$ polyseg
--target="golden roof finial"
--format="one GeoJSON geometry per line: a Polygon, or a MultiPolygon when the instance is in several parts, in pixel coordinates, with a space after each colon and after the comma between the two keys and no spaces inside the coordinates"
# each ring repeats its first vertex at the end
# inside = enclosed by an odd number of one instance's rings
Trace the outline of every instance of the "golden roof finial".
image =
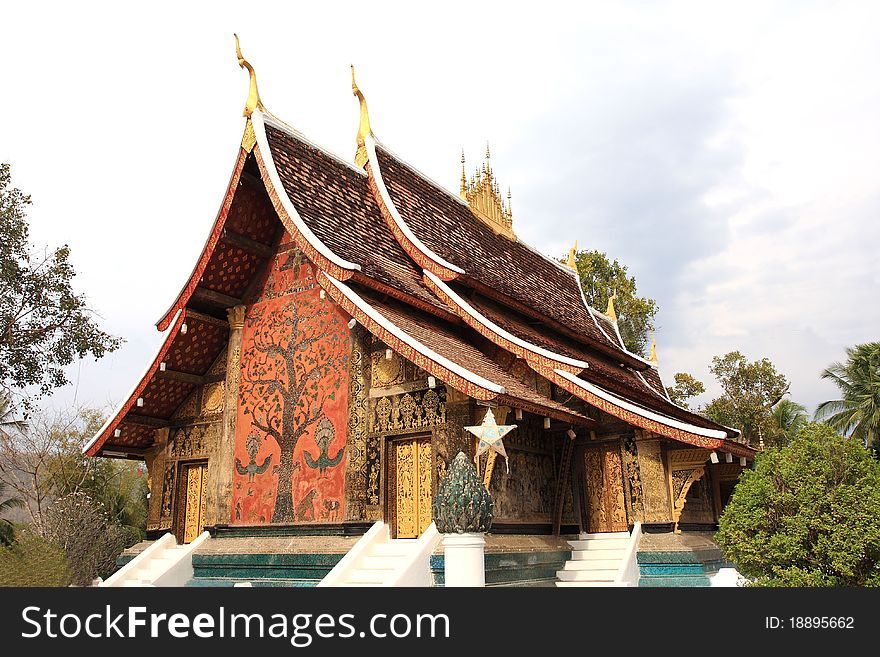
{"type": "Polygon", "coordinates": [[[461,168],[460,191],[460,197],[466,201],[467,195],[467,181],[465,169],[465,156],[464,151],[462,148],[461,161],[461,168]]]}
{"type": "Polygon", "coordinates": [[[652,333],[652,343],[649,358],[648,361],[656,365],[658,361],[656,350],[656,335],[652,333]]]}
{"type": "Polygon", "coordinates": [[[616,289],[609,298],[607,307],[605,313],[605,315],[612,319],[613,321],[617,322],[617,316],[614,303],[617,297],[616,289]]]}
{"type": "Polygon", "coordinates": [[[507,201],[508,199],[507,208],[507,214],[508,218],[512,221],[512,213],[511,190],[509,186],[508,190],[507,201]]]}
{"type": "Polygon", "coordinates": [[[248,61],[243,58],[240,48],[238,35],[234,33],[236,45],[236,53],[238,60],[239,66],[248,70],[250,78],[250,82],[249,93],[243,114],[244,117],[250,118],[254,110],[258,109],[263,112],[265,109],[260,99],[257,84],[255,71],[248,61]]]}
{"type": "Polygon", "coordinates": [[[578,246],[577,240],[575,240],[574,245],[569,251],[568,255],[567,266],[573,270],[577,271],[576,258],[576,254],[578,246]]]}
{"type": "Polygon", "coordinates": [[[357,166],[362,167],[367,163],[368,157],[365,146],[365,137],[373,135],[369,118],[367,104],[364,96],[357,86],[355,79],[355,72],[353,64],[351,65],[352,81],[352,93],[358,98],[360,107],[360,115],[359,126],[356,141],[358,147],[355,158],[355,162],[357,166]]]}

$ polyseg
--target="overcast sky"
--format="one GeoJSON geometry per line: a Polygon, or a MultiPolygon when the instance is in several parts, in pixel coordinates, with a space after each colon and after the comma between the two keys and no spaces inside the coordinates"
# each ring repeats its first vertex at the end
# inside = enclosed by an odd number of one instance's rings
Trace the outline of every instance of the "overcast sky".
{"type": "Polygon", "coordinates": [[[662,374],[690,371],[717,393],[707,369],[712,356],[739,349],[750,358],[769,357],[792,382],[792,397],[811,408],[837,391],[818,375],[850,345],[880,338],[880,276],[877,256],[880,239],[880,38],[880,2],[574,3],[258,3],[92,3],[5,3],[0,22],[4,59],[0,97],[0,161],[11,162],[14,184],[34,197],[29,217],[36,244],[71,244],[78,289],[86,293],[104,328],[127,341],[115,355],[70,370],[78,385],[56,392],[52,404],[115,404],[128,392],[162,340],[153,324],[173,300],[190,272],[218,210],[240,141],[248,75],[237,67],[232,32],[238,32],[245,57],[255,66],[265,107],[334,153],[353,160],[359,108],[350,91],[349,64],[354,62],[378,140],[436,180],[457,192],[461,147],[475,167],[488,139],[500,185],[512,187],[515,230],[520,237],[550,255],[563,256],[574,240],[620,259],[637,279],[640,292],[658,301],[658,350],[662,374]]]}

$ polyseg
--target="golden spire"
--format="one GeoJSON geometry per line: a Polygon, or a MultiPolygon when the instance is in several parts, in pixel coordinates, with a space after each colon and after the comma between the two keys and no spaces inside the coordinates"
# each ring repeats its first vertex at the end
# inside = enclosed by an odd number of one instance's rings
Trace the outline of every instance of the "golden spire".
{"type": "Polygon", "coordinates": [[[569,250],[567,264],[568,267],[576,271],[577,271],[576,260],[576,254],[578,246],[577,240],[575,240],[574,246],[569,250]]]}
{"type": "Polygon", "coordinates": [[[617,316],[614,303],[617,297],[616,289],[609,298],[607,307],[605,313],[611,319],[616,322],[617,320],[617,316]]]}
{"type": "Polygon", "coordinates": [[[239,41],[237,34],[234,34],[236,45],[236,53],[238,60],[239,66],[248,70],[250,78],[250,82],[249,93],[243,115],[245,117],[250,118],[254,110],[258,109],[264,111],[265,109],[260,99],[257,84],[255,71],[248,61],[243,58],[240,48],[239,41]]]}
{"type": "Polygon", "coordinates": [[[652,335],[652,343],[650,351],[649,359],[648,359],[650,363],[657,365],[658,361],[656,350],[656,335],[652,335]]]}
{"type": "Polygon", "coordinates": [[[476,167],[474,175],[468,181],[465,175],[464,160],[464,153],[462,153],[462,172],[460,192],[462,199],[466,201],[472,212],[495,232],[515,240],[515,235],[512,228],[512,213],[510,205],[511,193],[508,188],[507,202],[505,203],[498,183],[491,168],[491,152],[488,142],[485,154],[485,160],[481,166],[476,167]]]}
{"type": "Polygon", "coordinates": [[[354,66],[351,64],[352,82],[352,93],[358,98],[360,106],[360,116],[359,127],[356,139],[358,147],[355,158],[355,164],[360,167],[364,167],[368,160],[368,156],[365,146],[365,137],[373,135],[369,118],[367,104],[364,96],[356,84],[354,66]]]}
{"type": "Polygon", "coordinates": [[[461,172],[460,187],[460,197],[465,200],[467,200],[467,181],[465,169],[465,156],[464,151],[462,148],[461,162],[462,168],[461,172]]]}

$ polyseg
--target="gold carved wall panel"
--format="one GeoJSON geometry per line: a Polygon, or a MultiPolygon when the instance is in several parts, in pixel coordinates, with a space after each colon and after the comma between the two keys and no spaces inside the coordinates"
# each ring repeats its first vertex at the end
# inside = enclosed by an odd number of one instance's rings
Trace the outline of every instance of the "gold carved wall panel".
{"type": "Polygon", "coordinates": [[[642,490],[644,522],[651,523],[671,522],[672,518],[668,483],[663,460],[660,440],[653,439],[637,441],[637,448],[640,478],[642,483],[642,490]]]}
{"type": "Polygon", "coordinates": [[[588,532],[619,532],[628,530],[626,513],[620,447],[617,443],[588,446],[584,453],[584,468],[585,486],[588,508],[588,532]]]}
{"type": "Polygon", "coordinates": [[[395,440],[391,442],[391,463],[394,470],[394,516],[395,534],[397,538],[414,538],[420,536],[431,523],[431,503],[432,455],[431,438],[423,438],[395,440]]]}

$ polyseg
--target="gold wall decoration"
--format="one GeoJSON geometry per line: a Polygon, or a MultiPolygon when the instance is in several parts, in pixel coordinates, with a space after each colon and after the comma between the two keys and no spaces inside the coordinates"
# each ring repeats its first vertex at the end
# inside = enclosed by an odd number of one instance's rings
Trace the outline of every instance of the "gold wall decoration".
{"type": "Polygon", "coordinates": [[[661,443],[658,439],[651,440],[641,440],[636,443],[638,456],[639,472],[642,485],[642,491],[644,522],[651,523],[671,522],[672,518],[667,478],[662,456],[661,443]]]}
{"type": "Polygon", "coordinates": [[[223,410],[224,393],[225,393],[223,380],[215,383],[206,384],[203,389],[202,402],[202,415],[214,415],[221,414],[223,410]]]}
{"type": "MultiPolygon", "coordinates": [[[[349,388],[348,401],[349,405],[347,446],[348,450],[346,491],[348,496],[346,507],[346,520],[363,520],[367,519],[366,508],[370,503],[368,492],[368,457],[367,436],[368,388],[367,382],[366,335],[362,327],[358,324],[351,332],[352,347],[349,362],[349,388]]],[[[375,504],[378,504],[378,486],[377,484],[375,504]]]]}
{"type": "Polygon", "coordinates": [[[391,395],[371,400],[370,407],[369,428],[370,432],[386,435],[404,433],[422,429],[430,429],[446,422],[445,389],[439,388],[434,390],[416,391],[399,395],[391,395]]]}
{"type": "Polygon", "coordinates": [[[697,467],[679,470],[673,470],[671,474],[671,484],[673,500],[674,500],[672,513],[675,526],[674,530],[676,533],[680,532],[678,527],[682,511],[685,505],[687,495],[692,485],[704,475],[705,467],[697,467]]]}
{"type": "Polygon", "coordinates": [[[482,166],[477,168],[475,174],[467,181],[465,171],[465,158],[463,152],[461,157],[462,175],[460,193],[462,199],[467,201],[468,205],[473,213],[496,233],[503,235],[511,239],[516,239],[512,227],[511,193],[508,189],[507,202],[503,200],[499,187],[490,163],[490,151],[487,143],[485,161],[482,166]]]}
{"type": "Polygon", "coordinates": [[[251,152],[256,144],[256,137],[251,119],[247,119],[246,125],[241,144],[242,149],[249,153],[251,152]]]}
{"type": "Polygon", "coordinates": [[[207,456],[211,445],[219,439],[220,427],[219,423],[189,425],[172,430],[169,442],[169,457],[176,460],[207,456]]]}
{"type": "Polygon", "coordinates": [[[170,527],[173,517],[173,502],[175,486],[176,462],[170,462],[165,465],[162,481],[162,499],[160,516],[158,524],[161,527],[170,527]]]}
{"type": "Polygon", "coordinates": [[[644,521],[644,506],[641,477],[637,449],[634,436],[630,434],[622,437],[622,448],[624,487],[628,517],[631,523],[638,521],[644,521]]]}

